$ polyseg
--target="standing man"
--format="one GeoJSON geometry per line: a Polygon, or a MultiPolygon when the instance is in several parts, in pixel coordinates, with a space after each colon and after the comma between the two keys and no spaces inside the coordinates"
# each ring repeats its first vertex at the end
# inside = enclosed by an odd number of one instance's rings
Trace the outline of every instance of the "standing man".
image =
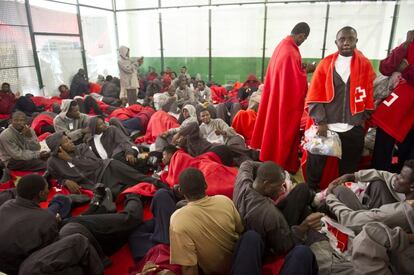
{"type": "MultiPolygon", "coordinates": [[[[356,49],[357,40],[357,32],[354,28],[347,26],[339,30],[336,37],[337,52],[324,58],[318,66],[315,72],[307,95],[306,102],[309,109],[309,114],[318,129],[317,135],[326,137],[328,130],[338,133],[341,140],[342,150],[342,157],[339,161],[339,175],[356,172],[364,144],[364,124],[370,111],[374,110],[373,87],[373,81],[375,77],[375,73],[370,62],[361,52],[356,49]]],[[[307,180],[311,188],[317,190],[321,180],[327,156],[315,155],[308,152],[307,163],[307,180]]]]}
{"type": "Polygon", "coordinates": [[[120,75],[120,98],[126,98],[129,92],[130,96],[128,102],[131,105],[136,103],[137,96],[137,92],[139,88],[139,83],[137,73],[137,69],[139,65],[138,61],[134,62],[130,59],[130,49],[124,45],[119,48],[119,53],[118,64],[120,75]]]}
{"type": "Polygon", "coordinates": [[[382,74],[391,78],[397,75],[401,78],[392,92],[377,108],[372,117],[373,122],[378,126],[376,134],[372,166],[376,169],[391,171],[393,150],[396,142],[399,142],[398,151],[398,171],[401,170],[405,161],[414,158],[414,29],[407,32],[406,41],[392,51],[388,57],[381,61],[379,69],[382,74]]]}
{"type": "Polygon", "coordinates": [[[299,167],[298,153],[300,140],[299,135],[300,122],[304,108],[304,100],[307,87],[307,81],[306,72],[311,72],[315,69],[313,65],[307,65],[305,71],[301,60],[301,56],[298,48],[307,38],[310,32],[310,28],[307,23],[301,22],[294,27],[289,36],[282,40],[276,48],[269,63],[265,79],[263,95],[253,133],[251,144],[253,148],[261,149],[260,156],[260,161],[266,161],[271,160],[275,162],[291,173],[296,173],[299,167]]]}

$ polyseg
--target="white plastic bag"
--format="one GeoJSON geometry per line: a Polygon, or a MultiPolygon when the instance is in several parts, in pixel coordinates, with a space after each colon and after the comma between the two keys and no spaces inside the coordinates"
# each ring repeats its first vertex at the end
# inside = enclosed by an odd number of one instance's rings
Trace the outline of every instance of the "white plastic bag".
{"type": "Polygon", "coordinates": [[[355,233],[350,229],[344,226],[325,216],[321,220],[322,224],[322,228],[319,233],[325,234],[328,238],[331,246],[338,254],[342,256],[346,259],[350,261],[352,254],[352,242],[355,237],[355,233]]]}
{"type": "Polygon", "coordinates": [[[327,132],[327,137],[319,136],[317,134],[317,126],[313,125],[312,127],[305,131],[304,146],[303,144],[304,149],[313,154],[317,155],[321,155],[332,156],[337,157],[341,159],[342,153],[341,141],[337,133],[329,130],[327,132]]]}

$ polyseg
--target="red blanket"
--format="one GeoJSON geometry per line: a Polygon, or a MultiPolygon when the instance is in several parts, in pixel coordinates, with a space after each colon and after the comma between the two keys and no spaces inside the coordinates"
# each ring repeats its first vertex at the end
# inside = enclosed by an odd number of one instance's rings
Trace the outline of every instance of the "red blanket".
{"type": "Polygon", "coordinates": [[[379,126],[387,133],[398,141],[403,142],[407,134],[414,126],[414,87],[412,86],[403,79],[393,91],[377,108],[372,116],[372,120],[375,125],[379,126]]]}
{"type": "Polygon", "coordinates": [[[254,110],[250,109],[249,109],[245,111],[244,110],[240,110],[235,116],[233,119],[231,127],[232,126],[235,130],[235,131],[244,137],[247,145],[250,145],[253,134],[254,126],[257,118],[257,114],[254,110]]]}
{"type": "Polygon", "coordinates": [[[227,95],[227,91],[224,87],[220,86],[213,85],[210,87],[212,98],[212,100],[214,104],[223,103],[225,102],[225,98],[227,95]]]}
{"type": "MultiPolygon", "coordinates": [[[[351,62],[350,87],[350,108],[353,115],[363,112],[366,110],[374,110],[373,83],[376,76],[370,61],[359,51],[355,49],[351,62]]],[[[333,86],[333,72],[339,52],[333,54],[328,56],[321,61],[313,75],[312,80],[306,99],[306,103],[328,103],[332,101],[335,96],[333,86]]]]}
{"type": "Polygon", "coordinates": [[[62,99],[58,97],[47,98],[42,96],[35,96],[31,98],[34,104],[38,107],[42,106],[44,107],[46,111],[52,111],[52,105],[55,103],[59,104],[57,105],[61,105],[61,103],[62,99]]]}
{"type": "Polygon", "coordinates": [[[161,134],[172,128],[176,128],[180,126],[179,122],[175,118],[164,111],[161,110],[156,112],[152,115],[150,120],[148,124],[145,136],[137,138],[134,143],[144,143],[150,144],[154,143],[157,137],[161,134]]]}
{"type": "Polygon", "coordinates": [[[34,118],[32,122],[31,127],[35,132],[38,136],[41,135],[41,127],[49,125],[53,125],[53,119],[55,119],[51,116],[43,113],[41,113],[34,118]]]}
{"type": "Polygon", "coordinates": [[[89,86],[90,93],[96,93],[100,94],[101,92],[101,85],[100,85],[97,83],[90,83],[89,86]]]}
{"type": "MultiPolygon", "coordinates": [[[[218,157],[215,153],[209,152],[196,157],[193,157],[182,151],[177,151],[172,158],[170,163],[168,172],[162,174],[160,179],[171,187],[177,184],[180,173],[185,169],[189,167],[194,167],[202,171],[208,185],[207,194],[211,196],[220,194],[232,198],[234,184],[237,174],[237,169],[229,167],[223,165],[218,157]]],[[[123,191],[118,200],[123,201],[123,196],[128,193],[134,193],[146,196],[153,196],[156,191],[155,187],[147,183],[141,183],[123,191]]]]}
{"type": "Polygon", "coordinates": [[[112,112],[110,116],[111,118],[114,117],[118,118],[120,120],[126,120],[132,118],[137,114],[143,110],[148,108],[149,109],[153,109],[149,107],[142,107],[144,106],[137,104],[135,104],[128,107],[122,108],[117,109],[112,112]]]}
{"type": "Polygon", "coordinates": [[[260,160],[265,161],[271,160],[275,162],[291,173],[296,173],[299,167],[298,151],[299,147],[299,133],[300,123],[304,108],[304,100],[307,87],[307,81],[306,74],[302,69],[301,56],[299,50],[292,37],[289,36],[280,42],[273,54],[268,66],[261,100],[252,138],[251,147],[261,149],[260,156],[260,160]]]}

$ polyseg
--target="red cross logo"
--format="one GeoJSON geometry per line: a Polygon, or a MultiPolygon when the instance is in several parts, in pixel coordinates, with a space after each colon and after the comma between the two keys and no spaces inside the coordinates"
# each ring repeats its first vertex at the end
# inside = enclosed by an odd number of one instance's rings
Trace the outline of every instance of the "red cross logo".
{"type": "Polygon", "coordinates": [[[363,90],[360,86],[356,88],[355,97],[355,103],[362,102],[363,102],[363,99],[366,98],[366,92],[364,88],[363,90]]]}

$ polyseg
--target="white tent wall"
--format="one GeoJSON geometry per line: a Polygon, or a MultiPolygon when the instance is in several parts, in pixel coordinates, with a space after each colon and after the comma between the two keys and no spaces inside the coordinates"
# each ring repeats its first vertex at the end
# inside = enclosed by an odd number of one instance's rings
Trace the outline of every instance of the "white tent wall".
{"type": "Polygon", "coordinates": [[[268,60],[278,42],[286,36],[297,22],[306,21],[311,27],[310,37],[301,47],[302,56],[307,60],[317,60],[337,50],[334,43],[336,32],[343,26],[350,25],[357,29],[359,38],[358,47],[373,63],[376,70],[380,60],[386,56],[388,51],[405,40],[406,32],[413,28],[414,0],[386,1],[321,1],[317,2],[295,1],[221,0],[64,0],[55,1],[39,0],[5,0],[0,2],[0,43],[3,57],[7,51],[8,57],[0,62],[0,81],[12,82],[12,89],[35,94],[56,95],[58,84],[69,84],[72,76],[81,67],[87,68],[90,81],[95,81],[98,74],[117,74],[117,46],[122,45],[130,47],[132,57],[145,56],[145,62],[140,71],[145,73],[149,66],[155,67],[158,73],[168,66],[177,71],[186,64],[191,74],[200,73],[203,79],[212,78],[219,82],[243,80],[252,72],[260,78],[265,72],[268,60]],[[31,21],[27,20],[25,2],[31,5],[31,21]],[[394,19],[396,3],[400,6],[394,19]],[[325,19],[329,5],[329,17],[325,19]],[[30,21],[33,27],[30,33],[30,21]],[[21,24],[15,20],[23,20],[21,24]]]}

